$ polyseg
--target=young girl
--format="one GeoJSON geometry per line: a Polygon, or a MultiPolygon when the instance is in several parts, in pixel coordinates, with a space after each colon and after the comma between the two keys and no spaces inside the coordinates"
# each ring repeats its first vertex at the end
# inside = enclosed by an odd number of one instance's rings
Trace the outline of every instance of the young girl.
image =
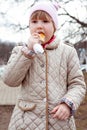
{"type": "Polygon", "coordinates": [[[4,82],[8,85],[12,87],[15,87],[21,85],[21,91],[19,96],[18,97],[18,101],[14,109],[9,126],[8,130],[76,130],[75,124],[74,121],[74,114],[77,109],[85,96],[86,88],[82,72],[81,73],[78,57],[75,49],[72,47],[63,43],[59,42],[58,37],[55,33],[58,27],[57,10],[57,6],[50,2],[38,2],[33,6],[32,6],[30,11],[29,18],[29,25],[31,36],[29,37],[29,41],[23,46],[17,46],[13,49],[12,54],[9,60],[5,71],[3,77],[4,82]]]}

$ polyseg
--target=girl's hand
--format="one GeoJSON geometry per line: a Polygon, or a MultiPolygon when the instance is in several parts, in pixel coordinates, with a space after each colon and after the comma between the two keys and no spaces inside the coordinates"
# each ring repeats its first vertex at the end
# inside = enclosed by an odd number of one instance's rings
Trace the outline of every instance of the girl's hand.
{"type": "Polygon", "coordinates": [[[37,33],[33,33],[35,34],[32,34],[29,38],[27,45],[27,46],[29,50],[33,50],[33,48],[34,44],[39,43],[39,34],[37,33]]]}
{"type": "Polygon", "coordinates": [[[61,104],[60,104],[54,108],[51,112],[52,115],[53,113],[53,118],[58,118],[60,120],[65,120],[69,118],[70,114],[70,108],[67,104],[63,103],[61,104]]]}

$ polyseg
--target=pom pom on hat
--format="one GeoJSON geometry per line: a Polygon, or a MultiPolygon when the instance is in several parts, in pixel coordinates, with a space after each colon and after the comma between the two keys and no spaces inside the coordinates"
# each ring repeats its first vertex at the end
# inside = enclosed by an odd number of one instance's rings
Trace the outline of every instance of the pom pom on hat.
{"type": "Polygon", "coordinates": [[[35,11],[41,10],[47,12],[51,17],[54,23],[56,29],[58,29],[58,14],[57,13],[59,6],[57,2],[45,1],[39,1],[33,5],[30,9],[29,16],[29,21],[31,16],[35,11]]]}

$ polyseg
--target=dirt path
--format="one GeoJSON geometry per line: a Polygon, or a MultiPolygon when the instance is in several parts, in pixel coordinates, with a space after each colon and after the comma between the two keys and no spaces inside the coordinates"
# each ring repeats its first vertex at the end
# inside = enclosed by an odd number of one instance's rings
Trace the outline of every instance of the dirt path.
{"type": "Polygon", "coordinates": [[[79,108],[76,114],[75,118],[76,120],[77,130],[87,130],[87,93],[86,96],[85,100],[79,108]]]}
{"type": "Polygon", "coordinates": [[[7,129],[10,119],[12,112],[12,111],[14,107],[15,106],[0,106],[0,130],[7,130],[7,129]]]}

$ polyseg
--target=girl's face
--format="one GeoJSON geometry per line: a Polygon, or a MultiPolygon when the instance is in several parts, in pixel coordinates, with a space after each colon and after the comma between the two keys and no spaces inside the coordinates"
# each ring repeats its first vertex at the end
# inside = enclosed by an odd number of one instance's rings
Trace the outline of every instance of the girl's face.
{"type": "Polygon", "coordinates": [[[45,42],[44,43],[48,42],[51,38],[53,35],[55,31],[54,23],[53,23],[52,19],[46,12],[42,11],[36,11],[36,12],[32,14],[29,25],[30,27],[30,33],[32,34],[37,33],[41,33],[41,32],[45,34],[45,42]]]}

